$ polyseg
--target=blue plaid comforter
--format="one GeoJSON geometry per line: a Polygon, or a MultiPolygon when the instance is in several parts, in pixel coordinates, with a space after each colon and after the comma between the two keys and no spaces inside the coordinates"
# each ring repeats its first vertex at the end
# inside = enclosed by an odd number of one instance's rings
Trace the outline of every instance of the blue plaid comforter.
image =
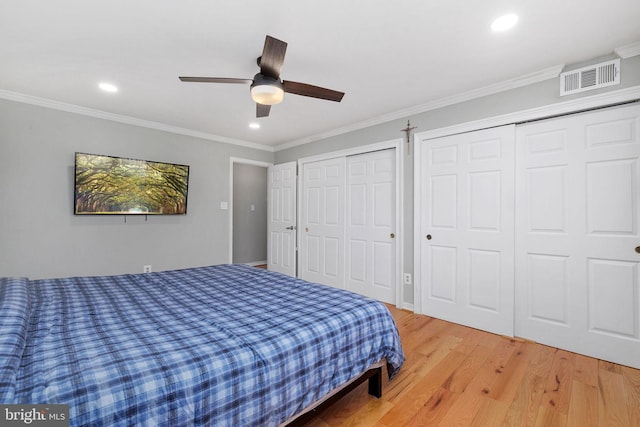
{"type": "Polygon", "coordinates": [[[354,294],[260,269],[238,265],[223,265],[147,274],[42,280],[0,279],[0,403],[69,403],[71,425],[110,426],[190,426],[194,425],[239,426],[277,425],[346,381],[365,371],[373,363],[386,359],[389,375],[393,376],[403,363],[404,358],[395,323],[384,304],[354,294]]]}

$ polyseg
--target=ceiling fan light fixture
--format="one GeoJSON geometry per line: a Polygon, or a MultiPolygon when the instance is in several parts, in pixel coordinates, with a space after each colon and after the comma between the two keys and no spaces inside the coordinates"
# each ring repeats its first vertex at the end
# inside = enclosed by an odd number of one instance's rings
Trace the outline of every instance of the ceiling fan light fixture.
{"type": "Polygon", "coordinates": [[[281,103],[284,97],[284,89],[282,84],[278,79],[274,79],[260,74],[257,74],[254,78],[253,84],[251,86],[251,94],[252,98],[256,103],[264,105],[273,105],[281,103]]]}
{"type": "Polygon", "coordinates": [[[183,82],[208,83],[250,84],[251,97],[256,104],[256,118],[268,117],[272,105],[282,103],[285,93],[337,102],[342,100],[345,93],[313,85],[280,79],[280,72],[284,59],[287,43],[267,35],[265,41],[262,55],[258,58],[257,63],[260,69],[253,79],[214,77],[196,77],[180,76],[179,80],[183,82]]]}
{"type": "Polygon", "coordinates": [[[251,88],[251,95],[253,100],[257,103],[264,105],[273,105],[278,104],[282,102],[284,97],[284,93],[283,89],[276,86],[268,85],[259,85],[251,88]]]}

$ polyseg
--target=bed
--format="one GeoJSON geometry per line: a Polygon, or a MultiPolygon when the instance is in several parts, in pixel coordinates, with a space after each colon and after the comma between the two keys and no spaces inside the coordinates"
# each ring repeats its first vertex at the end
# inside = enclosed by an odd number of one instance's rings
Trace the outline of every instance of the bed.
{"type": "Polygon", "coordinates": [[[389,379],[395,376],[405,360],[394,319],[384,304],[349,292],[299,280],[277,273],[242,265],[221,265],[143,274],[38,280],[22,278],[0,278],[0,403],[68,404],[71,425],[114,426],[282,425],[356,379],[364,378],[385,363],[389,379]]]}

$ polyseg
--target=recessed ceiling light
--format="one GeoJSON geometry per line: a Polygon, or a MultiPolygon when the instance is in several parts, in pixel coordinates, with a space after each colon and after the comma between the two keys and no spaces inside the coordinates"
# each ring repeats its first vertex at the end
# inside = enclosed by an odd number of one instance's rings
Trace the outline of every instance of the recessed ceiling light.
{"type": "Polygon", "coordinates": [[[500,17],[493,21],[491,25],[491,29],[496,32],[506,31],[511,28],[516,24],[518,20],[518,16],[515,14],[507,14],[500,17]]]}
{"type": "Polygon", "coordinates": [[[99,84],[99,88],[104,91],[109,92],[117,92],[118,90],[118,88],[114,85],[109,83],[103,82],[99,84]]]}
{"type": "Polygon", "coordinates": [[[253,129],[258,129],[260,128],[260,124],[254,122],[249,124],[249,127],[253,129]]]}

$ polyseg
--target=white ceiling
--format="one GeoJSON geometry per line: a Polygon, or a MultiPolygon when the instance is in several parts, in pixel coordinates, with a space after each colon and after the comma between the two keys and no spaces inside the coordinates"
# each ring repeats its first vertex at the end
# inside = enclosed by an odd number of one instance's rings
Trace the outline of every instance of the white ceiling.
{"type": "Polygon", "coordinates": [[[483,1],[387,0],[270,0],[207,1],[203,0],[94,0],[22,1],[0,0],[0,89],[208,134],[229,141],[243,141],[271,146],[308,140],[448,97],[558,65],[575,63],[611,53],[615,48],[640,41],[640,0],[587,1],[583,0],[487,0],[483,1]],[[267,34],[289,43],[280,78],[321,86],[347,92],[341,104],[288,94],[283,103],[272,107],[269,118],[257,119],[248,86],[179,82],[178,75],[251,78],[258,70],[256,63],[267,34]],[[510,11],[519,15],[518,25],[507,33],[493,33],[490,29],[491,20],[510,11]],[[96,87],[103,80],[119,86],[116,94],[103,93],[96,87]],[[254,131],[247,126],[256,120],[262,128],[254,131]]]}

